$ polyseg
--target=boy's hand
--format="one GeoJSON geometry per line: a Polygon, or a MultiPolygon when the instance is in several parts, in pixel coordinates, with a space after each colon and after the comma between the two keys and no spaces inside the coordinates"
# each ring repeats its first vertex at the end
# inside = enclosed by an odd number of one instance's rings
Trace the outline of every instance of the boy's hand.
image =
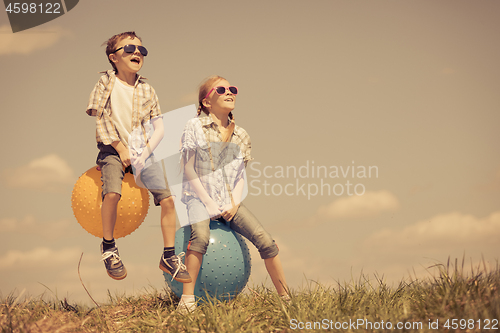
{"type": "Polygon", "coordinates": [[[146,160],[143,156],[144,154],[139,155],[134,151],[132,151],[131,160],[131,162],[134,168],[139,172],[145,167],[145,160],[146,160]]]}
{"type": "Polygon", "coordinates": [[[126,167],[127,167],[131,165],[131,162],[130,155],[128,150],[123,150],[125,151],[119,152],[119,154],[122,164],[126,167]]]}
{"type": "Polygon", "coordinates": [[[130,155],[129,150],[120,142],[122,141],[116,141],[111,144],[115,149],[118,153],[121,160],[123,166],[126,167],[130,166],[131,164],[130,155]]]}
{"type": "Polygon", "coordinates": [[[222,207],[222,211],[221,215],[225,220],[229,222],[231,220],[232,220],[236,213],[239,207],[239,204],[234,206],[231,204],[227,204],[222,207]]]}

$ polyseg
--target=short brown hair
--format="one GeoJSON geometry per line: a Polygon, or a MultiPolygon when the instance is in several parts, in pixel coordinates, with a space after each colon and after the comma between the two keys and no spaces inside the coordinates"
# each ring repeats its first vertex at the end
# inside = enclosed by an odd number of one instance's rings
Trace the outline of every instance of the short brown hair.
{"type": "Polygon", "coordinates": [[[110,38],[105,42],[101,45],[106,45],[106,55],[115,72],[117,72],[117,69],[114,63],[109,59],[109,55],[115,51],[116,46],[119,41],[128,37],[132,38],[132,39],[136,38],[140,40],[142,44],[142,39],[136,35],[137,34],[133,31],[128,31],[130,32],[125,32],[118,34],[115,35],[110,38]]]}

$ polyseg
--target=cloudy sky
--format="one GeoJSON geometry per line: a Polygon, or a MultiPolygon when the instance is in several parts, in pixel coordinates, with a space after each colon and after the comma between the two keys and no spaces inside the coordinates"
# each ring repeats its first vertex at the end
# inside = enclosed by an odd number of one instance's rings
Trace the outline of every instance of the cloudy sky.
{"type": "MultiPolygon", "coordinates": [[[[89,95],[101,72],[110,67],[101,44],[116,33],[134,29],[150,52],[140,73],[156,88],[163,113],[195,103],[198,84],[206,77],[217,73],[239,88],[235,120],[251,134],[254,160],[247,170],[250,190],[245,202],[276,239],[290,287],[298,289],[314,280],[326,285],[358,278],[362,272],[372,279],[376,275],[393,284],[414,275],[430,276],[429,266],[464,257],[467,268],[484,260],[486,265],[496,265],[500,251],[500,158],[498,153],[500,113],[500,85],[499,2],[494,0],[393,1],[291,0],[233,2],[160,1],[86,0],[58,19],[29,30],[13,34],[5,11],[0,13],[0,100],[3,128],[1,132],[3,164],[0,168],[0,294],[54,295],[74,302],[91,303],[78,278],[77,267],[82,252],[81,277],[95,300],[105,302],[107,292],[132,295],[151,287],[162,290],[165,280],[157,265],[163,247],[159,224],[159,208],[151,206],[145,221],[137,231],[117,242],[129,275],[123,282],[109,279],[100,260],[99,240],[82,229],[72,214],[70,193],[78,177],[96,162],[95,121],[84,113],[89,95]]],[[[258,254],[253,248],[253,271],[250,283],[271,285],[258,254]]]]}

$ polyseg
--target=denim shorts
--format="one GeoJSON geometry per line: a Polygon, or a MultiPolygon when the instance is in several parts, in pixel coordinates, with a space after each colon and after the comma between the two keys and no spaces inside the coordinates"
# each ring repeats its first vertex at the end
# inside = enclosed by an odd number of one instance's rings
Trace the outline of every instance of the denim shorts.
{"type": "MultiPolygon", "coordinates": [[[[256,246],[262,259],[266,259],[275,257],[279,251],[272,236],[265,230],[255,216],[241,203],[234,217],[229,223],[230,228],[243,236],[256,246]]],[[[202,254],[206,253],[210,237],[210,218],[203,203],[198,198],[193,198],[187,202],[188,216],[191,229],[191,234],[188,246],[188,250],[196,251],[202,254]]],[[[223,218],[219,218],[220,222],[226,222],[223,218]]]]}
{"type": "MultiPolygon", "coordinates": [[[[101,169],[102,191],[102,199],[108,193],[113,192],[121,195],[122,181],[125,174],[121,160],[116,150],[110,145],[105,145],[101,143],[98,143],[99,153],[96,162],[101,169]]],[[[167,180],[164,176],[159,162],[151,164],[151,166],[143,170],[140,178],[146,188],[150,191],[153,196],[155,205],[159,206],[162,200],[171,196],[173,196],[169,188],[167,180]]]]}

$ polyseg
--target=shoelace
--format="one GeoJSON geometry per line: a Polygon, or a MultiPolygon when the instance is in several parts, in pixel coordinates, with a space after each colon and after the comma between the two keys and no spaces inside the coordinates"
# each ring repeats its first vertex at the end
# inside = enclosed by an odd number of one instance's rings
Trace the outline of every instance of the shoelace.
{"type": "Polygon", "coordinates": [[[119,255],[114,252],[109,251],[102,254],[102,258],[101,261],[104,261],[109,258],[112,257],[111,259],[111,263],[114,264],[118,263],[121,259],[120,259],[119,255]]]}
{"type": "Polygon", "coordinates": [[[177,264],[177,268],[173,275],[172,276],[172,280],[171,280],[172,282],[180,269],[186,270],[187,269],[185,265],[182,262],[181,258],[185,256],[185,252],[182,252],[177,255],[176,254],[172,260],[172,261],[177,264]]]}

